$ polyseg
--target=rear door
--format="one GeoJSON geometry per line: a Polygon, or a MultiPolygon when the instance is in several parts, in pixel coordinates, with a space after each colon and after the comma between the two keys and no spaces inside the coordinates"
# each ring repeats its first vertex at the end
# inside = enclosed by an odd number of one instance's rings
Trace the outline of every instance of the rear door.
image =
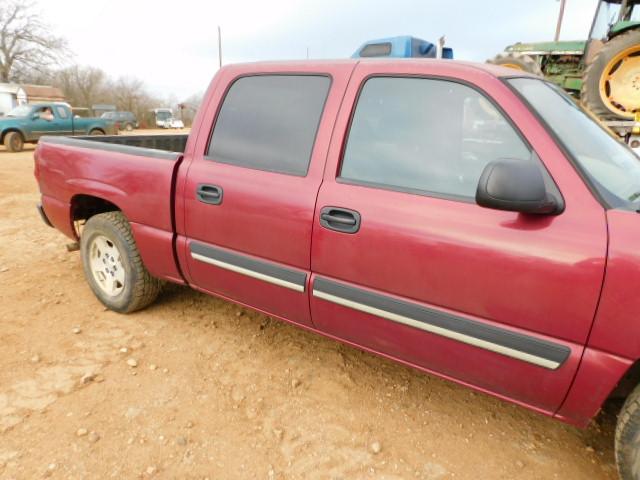
{"type": "Polygon", "coordinates": [[[308,284],[310,273],[311,232],[316,198],[321,181],[331,131],[346,84],[350,68],[320,69],[307,65],[291,73],[225,69],[217,79],[219,84],[204,115],[203,125],[214,125],[211,131],[201,130],[184,185],[184,239],[180,240],[186,261],[190,283],[200,289],[226,297],[298,323],[309,324],[308,284]]]}
{"type": "Polygon", "coordinates": [[[331,147],[324,180],[319,193],[314,229],[312,260],[313,281],[311,305],[313,324],[333,335],[450,378],[552,412],[559,406],[575,373],[595,311],[604,270],[606,227],[602,207],[595,201],[551,139],[513,93],[497,79],[473,69],[407,63],[406,67],[370,63],[357,66],[336,125],[335,143],[331,147]],[[564,198],[565,210],[558,216],[534,216],[480,208],[474,200],[477,181],[488,162],[502,158],[537,163],[558,195],[564,198]]]}

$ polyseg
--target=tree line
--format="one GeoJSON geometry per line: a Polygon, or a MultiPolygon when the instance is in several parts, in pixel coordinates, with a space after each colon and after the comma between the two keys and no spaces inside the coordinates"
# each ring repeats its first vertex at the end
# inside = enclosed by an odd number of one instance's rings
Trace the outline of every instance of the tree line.
{"type": "Polygon", "coordinates": [[[49,85],[60,88],[64,94],[67,101],[74,107],[90,107],[96,104],[107,104],[114,105],[120,110],[131,111],[142,121],[149,109],[160,107],[170,107],[175,110],[179,103],[189,106],[183,110],[186,123],[191,119],[201,100],[201,95],[194,95],[180,103],[174,95],[163,98],[151,93],[142,80],[132,77],[113,78],[100,68],[76,65],[63,67],[58,66],[68,62],[72,54],[65,39],[52,34],[48,26],[36,11],[33,3],[15,0],[1,0],[0,5],[0,82],[49,85]]]}

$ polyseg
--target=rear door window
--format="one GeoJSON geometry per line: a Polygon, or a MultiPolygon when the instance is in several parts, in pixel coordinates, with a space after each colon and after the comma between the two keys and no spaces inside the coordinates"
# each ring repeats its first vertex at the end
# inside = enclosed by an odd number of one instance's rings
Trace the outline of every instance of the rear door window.
{"type": "Polygon", "coordinates": [[[318,127],[330,85],[329,77],[317,75],[260,75],[240,78],[234,82],[226,95],[213,130],[206,158],[215,161],[255,169],[300,176],[306,176],[318,127]]]}

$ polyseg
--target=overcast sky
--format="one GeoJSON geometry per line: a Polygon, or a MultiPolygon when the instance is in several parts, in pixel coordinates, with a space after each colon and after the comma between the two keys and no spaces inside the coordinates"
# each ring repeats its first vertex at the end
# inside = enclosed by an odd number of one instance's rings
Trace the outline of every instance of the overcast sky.
{"type": "MultiPolygon", "coordinates": [[[[540,41],[553,39],[559,6],[559,0],[395,0],[391,1],[337,0],[257,0],[253,1],[141,0],[39,0],[37,6],[54,31],[67,39],[73,52],[75,63],[100,67],[112,76],[128,75],[141,78],[153,92],[165,98],[172,94],[181,99],[205,90],[218,65],[216,26],[221,25],[223,41],[223,63],[281,59],[304,59],[308,48],[310,58],[341,58],[350,56],[360,44],[369,39],[407,34],[433,41],[444,34],[457,59],[484,61],[515,41],[540,41]]],[[[568,0],[561,40],[586,39],[597,0],[568,0]]]]}

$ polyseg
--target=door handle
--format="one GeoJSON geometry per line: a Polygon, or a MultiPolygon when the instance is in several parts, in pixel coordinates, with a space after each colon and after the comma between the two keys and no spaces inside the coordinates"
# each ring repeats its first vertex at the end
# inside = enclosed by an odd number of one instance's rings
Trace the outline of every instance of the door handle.
{"type": "Polygon", "coordinates": [[[320,224],[325,228],[343,233],[347,233],[351,234],[356,233],[359,229],[361,221],[361,215],[356,211],[339,207],[322,207],[320,215],[320,224]]]}
{"type": "Polygon", "coordinates": [[[223,195],[223,189],[218,186],[207,184],[199,184],[196,190],[196,195],[199,201],[205,203],[213,205],[218,205],[222,203],[223,195]]]}

